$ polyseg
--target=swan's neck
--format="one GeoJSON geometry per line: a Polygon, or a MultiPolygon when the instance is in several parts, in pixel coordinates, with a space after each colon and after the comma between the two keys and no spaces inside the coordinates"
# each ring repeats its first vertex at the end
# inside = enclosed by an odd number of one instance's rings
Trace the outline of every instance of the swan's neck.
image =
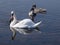
{"type": "Polygon", "coordinates": [[[15,15],[13,16],[13,20],[10,24],[10,27],[12,27],[17,23],[17,19],[16,19],[15,15]]]}

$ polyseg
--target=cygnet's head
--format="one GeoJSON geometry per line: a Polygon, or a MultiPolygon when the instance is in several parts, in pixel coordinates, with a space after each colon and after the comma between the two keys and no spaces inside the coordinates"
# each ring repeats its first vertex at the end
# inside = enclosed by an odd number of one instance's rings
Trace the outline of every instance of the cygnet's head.
{"type": "Polygon", "coordinates": [[[34,8],[36,8],[36,4],[34,2],[32,6],[34,8]]]}

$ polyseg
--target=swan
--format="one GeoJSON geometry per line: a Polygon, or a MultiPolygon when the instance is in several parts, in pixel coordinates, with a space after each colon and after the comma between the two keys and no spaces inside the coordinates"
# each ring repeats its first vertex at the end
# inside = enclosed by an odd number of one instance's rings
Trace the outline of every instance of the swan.
{"type": "MultiPolygon", "coordinates": [[[[22,30],[19,29],[36,29],[42,22],[42,21],[35,23],[30,19],[25,19],[18,21],[17,22],[16,16],[14,12],[15,11],[11,11],[11,15],[10,22],[10,28],[13,33],[12,39],[14,39],[14,38],[16,34],[15,30],[16,32],[17,30],[20,34],[22,30]]],[[[25,34],[25,33],[24,32],[24,34],[25,34]]]]}
{"type": "Polygon", "coordinates": [[[46,9],[40,8],[36,8],[36,4],[34,3],[32,6],[32,7],[29,12],[28,14],[29,16],[32,20],[33,22],[34,20],[35,15],[36,17],[36,14],[41,13],[42,14],[46,14],[47,10],[46,12],[46,9]]]}

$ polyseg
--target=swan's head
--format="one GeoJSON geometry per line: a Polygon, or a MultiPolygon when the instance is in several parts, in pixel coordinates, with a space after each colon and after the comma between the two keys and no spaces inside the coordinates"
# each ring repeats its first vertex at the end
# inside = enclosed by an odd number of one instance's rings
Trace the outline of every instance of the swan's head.
{"type": "Polygon", "coordinates": [[[11,11],[11,16],[9,22],[11,23],[14,19],[14,11],[11,11]]]}
{"type": "Polygon", "coordinates": [[[14,14],[14,11],[11,11],[11,16],[15,15],[14,14]]]}

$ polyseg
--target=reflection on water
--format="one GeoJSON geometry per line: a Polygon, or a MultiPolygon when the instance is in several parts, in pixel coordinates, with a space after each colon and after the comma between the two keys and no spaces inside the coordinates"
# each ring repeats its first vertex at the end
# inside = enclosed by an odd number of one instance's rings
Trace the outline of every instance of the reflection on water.
{"type": "Polygon", "coordinates": [[[12,40],[14,40],[15,37],[16,36],[16,31],[18,31],[20,34],[28,35],[28,34],[32,33],[33,31],[40,31],[38,27],[36,29],[31,28],[31,29],[21,29],[19,28],[17,29],[17,28],[12,28],[11,26],[10,29],[12,31],[12,40]],[[38,28],[38,29],[37,29],[38,28]]]}
{"type": "Polygon", "coordinates": [[[13,30],[15,30],[19,32],[20,33],[25,34],[32,33],[34,31],[40,31],[40,29],[38,27],[34,29],[33,28],[29,29],[19,29],[13,28],[13,30]]]}

